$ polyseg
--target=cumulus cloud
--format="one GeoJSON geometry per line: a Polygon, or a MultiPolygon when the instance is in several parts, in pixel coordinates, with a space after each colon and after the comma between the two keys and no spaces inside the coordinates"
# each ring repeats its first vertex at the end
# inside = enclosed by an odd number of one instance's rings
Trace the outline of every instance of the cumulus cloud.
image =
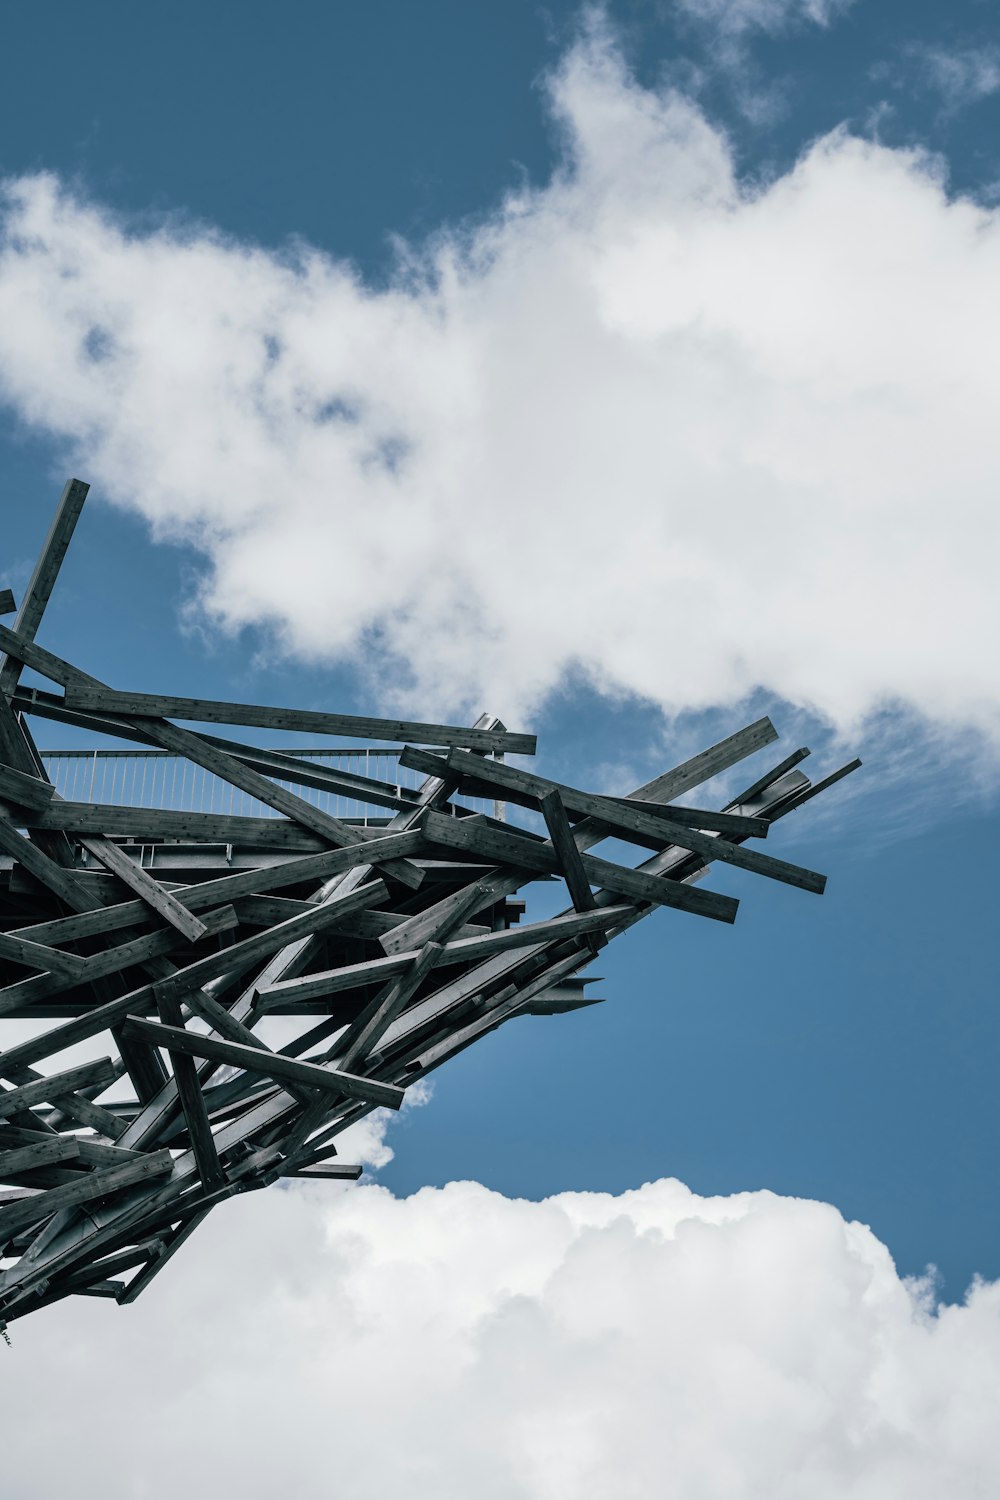
{"type": "Polygon", "coordinates": [[[311,1500],[405,1494],[413,1500],[670,1500],[926,1500],[994,1493],[1000,1483],[1000,1442],[992,1408],[1000,1367],[1000,1285],[974,1286],[965,1305],[934,1309],[927,1286],[900,1281],[884,1245],[826,1205],[759,1192],[705,1200],[669,1179],[621,1195],[565,1193],[542,1202],[510,1200],[470,1182],[397,1199],[380,1187],[349,1190],[328,1201],[317,1188],[270,1191],[225,1205],[203,1226],[201,1252],[185,1249],[135,1306],[120,1312],[104,1303],[68,1302],[12,1325],[13,1349],[4,1351],[4,1492],[20,1500],[42,1500],[59,1490],[72,1451],[75,1495],[87,1500],[108,1494],[156,1500],[192,1487],[264,1500],[279,1491],[311,1500]]]}
{"type": "Polygon", "coordinates": [[[766,183],[739,180],[727,140],[686,97],[640,88],[599,26],[567,56],[549,88],[563,159],[549,184],[511,196],[491,217],[403,251],[387,286],[367,286],[349,265],[307,247],[268,253],[197,228],[132,228],[42,176],[7,183],[0,254],[0,392],[25,419],[61,436],[97,492],[144,514],[159,532],[193,540],[208,560],[200,607],[227,629],[269,622],[278,648],[313,660],[352,659],[374,666],[383,702],[444,711],[531,712],[572,667],[609,692],[639,695],[672,711],[737,701],[759,686],[848,728],[893,700],[942,724],[1000,734],[1000,690],[994,662],[1000,616],[994,566],[1000,540],[993,390],[1000,304],[1000,218],[947,193],[939,162],[837,133],[814,144],[790,172],[766,183]]]}

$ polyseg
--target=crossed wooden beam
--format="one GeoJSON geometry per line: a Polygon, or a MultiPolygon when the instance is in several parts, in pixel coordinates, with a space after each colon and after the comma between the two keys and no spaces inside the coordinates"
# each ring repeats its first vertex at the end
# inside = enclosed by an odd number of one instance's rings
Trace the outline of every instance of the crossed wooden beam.
{"type": "MultiPolygon", "coordinates": [[[[0,1020],[34,1022],[0,1053],[0,1325],[70,1294],[134,1301],[218,1202],[283,1178],[356,1179],[362,1168],[336,1160],[336,1137],[375,1107],[399,1108],[408,1086],[515,1015],[555,1013],[594,1003],[580,974],[607,942],[659,906],[732,923],[738,901],[697,885],[714,860],[818,894],[825,877],[758,849],[774,823],[856,768],[857,760],[813,784],[798,767],[808,752],[799,749],[714,811],[677,800],[777,739],[769,719],[759,720],[622,797],[586,792],[506,763],[506,754],[533,755],[536,740],[484,715],[472,728],[117,691],[37,644],[36,634],[89,487],[74,479],[67,486],[13,625],[0,632],[0,1020]],[[68,801],[57,794],[27,725],[34,716],[166,750],[260,801],[270,817],[68,801]],[[186,727],[193,722],[403,743],[400,764],[424,778],[415,790],[186,727]],[[516,893],[537,877],[563,880],[571,904],[557,917],[522,924],[516,893]],[[376,826],[338,818],[302,794],[309,789],[360,801],[385,813],[376,826]],[[484,797],[528,811],[519,826],[469,810],[467,798],[484,797]],[[608,838],[638,846],[643,858],[632,866],[588,852],[608,838]],[[257,1027],[274,1014],[293,1019],[294,1040],[269,1046],[257,1027]],[[82,1063],[62,1056],[83,1043],[98,1054],[82,1063]],[[21,684],[25,667],[47,681],[45,688],[21,684]]],[[[16,613],[11,592],[0,590],[0,614],[16,613]]]]}

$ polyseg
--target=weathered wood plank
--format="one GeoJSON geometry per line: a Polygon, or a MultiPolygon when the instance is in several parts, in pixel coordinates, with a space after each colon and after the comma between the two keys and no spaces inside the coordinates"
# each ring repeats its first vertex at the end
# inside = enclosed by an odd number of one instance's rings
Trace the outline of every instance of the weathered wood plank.
{"type": "Polygon", "coordinates": [[[61,1141],[68,1141],[72,1143],[80,1160],[85,1164],[103,1166],[119,1164],[138,1158],[143,1154],[78,1135],[58,1135],[43,1131],[18,1127],[0,1122],[0,1146],[9,1148],[61,1141]]]}
{"type": "MultiPolygon", "coordinates": [[[[182,756],[282,813],[336,846],[358,843],[364,836],[355,828],[333,817],[214,747],[196,733],[180,728],[163,717],[142,718],[140,728],[157,744],[182,756]]],[[[65,689],[89,687],[104,692],[111,692],[104,685],[64,660],[0,625],[0,644],[11,656],[63,685],[65,689]]],[[[386,869],[393,877],[414,888],[420,885],[423,873],[406,860],[392,862],[386,869]]],[[[114,733],[113,721],[108,727],[114,733]]]]}
{"type": "MultiPolygon", "coordinates": [[[[245,896],[318,881],[348,870],[374,864],[378,855],[374,840],[365,844],[320,853],[173,889],[171,894],[190,910],[198,911],[235,902],[245,896]]],[[[117,930],[146,920],[149,914],[144,902],[133,901],[15,929],[12,935],[40,942],[65,942],[117,930]]],[[[418,829],[388,836],[382,840],[390,857],[414,853],[425,844],[424,836],[418,829]]],[[[357,911],[345,918],[365,932],[365,919],[381,918],[383,913],[357,911]]]]}
{"type": "Polygon", "coordinates": [[[11,801],[26,809],[40,809],[45,807],[52,798],[54,789],[50,784],[32,775],[16,770],[9,766],[0,765],[0,797],[11,801]]]}
{"type": "Polygon", "coordinates": [[[85,960],[75,954],[65,953],[52,947],[6,933],[0,933],[0,959],[74,981],[80,980],[85,972],[85,960]]]}
{"type": "Polygon", "coordinates": [[[783,760],[775,767],[758,778],[737,797],[733,798],[728,805],[732,809],[750,801],[797,765],[811,753],[807,747],[800,747],[783,760]]]}
{"type": "Polygon", "coordinates": [[[174,1027],[161,1025],[139,1017],[129,1016],[124,1025],[130,1033],[154,1044],[185,1051],[192,1056],[225,1063],[278,1080],[368,1100],[379,1105],[399,1109],[405,1092],[399,1088],[337,1070],[291,1059],[278,1054],[220,1039],[193,1034],[174,1027]]]}
{"type": "Polygon", "coordinates": [[[370,905],[376,905],[387,897],[387,888],[379,878],[347,894],[324,903],[317,903],[308,911],[266,930],[241,940],[218,953],[209,955],[188,966],[169,978],[158,982],[156,989],[157,996],[171,993],[181,995],[223,974],[244,970],[259,958],[265,957],[304,937],[313,935],[335,925],[340,916],[370,905]]]}
{"type": "Polygon", "coordinates": [[[61,866],[40,848],[19,833],[9,820],[0,815],[0,848],[21,865],[72,910],[80,912],[90,910],[94,904],[73,872],[61,866]]]}
{"type": "Polygon", "coordinates": [[[537,739],[532,735],[411,721],[385,719],[172,696],[119,692],[100,686],[76,683],[66,691],[67,707],[125,717],[178,719],[203,723],[214,722],[373,740],[467,746],[474,749],[533,755],[537,739]]]}
{"type": "MultiPolygon", "coordinates": [[[[461,771],[455,773],[468,795],[485,798],[495,798],[499,789],[503,790],[504,800],[532,809],[538,809],[539,798],[547,789],[559,791],[569,811],[580,811],[571,795],[577,790],[557,782],[477,757],[465,757],[460,761],[461,771]]],[[[770,825],[763,818],[730,812],[718,812],[647,800],[640,803],[645,815],[667,818],[682,826],[734,835],[766,837],[770,825]]],[[[406,746],[400,756],[400,766],[430,774],[436,769],[455,769],[448,752],[430,752],[406,746]]],[[[600,799],[627,809],[636,807],[638,798],[605,795],[600,799]]],[[[583,798],[595,794],[580,793],[583,798]]]]}
{"type": "Polygon", "coordinates": [[[7,1182],[21,1174],[41,1167],[74,1160],[79,1161],[81,1153],[74,1137],[55,1137],[0,1152],[0,1181],[7,1182]]]}
{"type": "Polygon", "coordinates": [[[852,773],[862,765],[861,759],[856,758],[851,761],[818,782],[809,786],[794,796],[782,811],[786,813],[795,810],[852,773]]]}
{"type": "MultiPolygon", "coordinates": [[[[24,595],[14,623],[15,633],[29,641],[33,640],[51,594],[90,486],[76,479],[70,479],[65,486],[48,533],[24,595]]],[[[0,667],[0,693],[10,696],[19,681],[22,666],[16,658],[8,658],[0,667]]]]}
{"type": "MultiPolygon", "coordinates": [[[[632,905],[611,905],[580,914],[574,912],[548,920],[466,938],[453,938],[441,945],[435,966],[444,967],[460,963],[478,962],[512,950],[583,937],[615,927],[629,919],[636,912],[632,905]]],[[[261,1010],[274,1010],[280,1005],[318,999],[404,974],[417,959],[419,950],[411,950],[378,959],[309,974],[261,987],[257,997],[261,1010]]]]}
{"type": "Polygon", "coordinates": [[[291,1168],[283,1171],[279,1174],[284,1178],[307,1179],[357,1180],[362,1176],[364,1168],[360,1165],[351,1165],[340,1163],[318,1163],[291,1168]]]}
{"type": "MultiPolygon", "coordinates": [[[[70,980],[56,974],[43,974],[19,981],[0,990],[0,1018],[27,1004],[61,993],[80,984],[86,984],[146,963],[173,951],[188,941],[173,928],[167,927],[140,936],[120,945],[105,949],[84,959],[82,973],[70,980]]],[[[232,907],[221,907],[206,913],[204,924],[210,936],[238,926],[238,917],[232,907]]]]}
{"type": "MultiPolygon", "coordinates": [[[[7,1118],[38,1103],[52,1103],[61,1095],[90,1085],[113,1082],[116,1076],[114,1066],[110,1058],[106,1057],[57,1072],[41,1079],[0,1093],[0,1118],[7,1118]]],[[[8,1049],[0,1055],[0,1075],[9,1077],[8,1068],[16,1065],[11,1062],[12,1049],[8,1049]]]]}
{"type": "MultiPolygon", "coordinates": [[[[197,1068],[190,1055],[171,1044],[168,1037],[161,1043],[167,1047],[178,1095],[201,1180],[208,1191],[225,1186],[226,1177],[220,1161],[200,1084],[197,1068]]],[[[183,1021],[179,1001],[170,994],[157,996],[158,1009],[165,1030],[172,1034],[179,1029],[183,1034],[183,1021]]],[[[122,1028],[122,1034],[132,1041],[145,1039],[133,1031],[126,1022],[122,1028]]]]}
{"type": "MultiPolygon", "coordinates": [[[[455,749],[446,757],[449,768],[461,775],[468,773],[491,785],[533,796],[540,807],[544,798],[556,793],[564,807],[593,818],[627,840],[632,832],[639,832],[654,842],[671,843],[699,854],[707,861],[717,860],[820,895],[825,887],[825,877],[811,870],[682,825],[661,815],[650,815],[641,808],[547,780],[534,774],[474,757],[455,749]]],[[[572,843],[572,834],[567,830],[567,841],[572,843]]]]}
{"type": "Polygon", "coordinates": [[[426,942],[440,933],[454,915],[460,922],[494,904],[498,898],[498,888],[488,879],[482,879],[449,894],[423,911],[402,922],[378,937],[380,944],[387,955],[419,949],[426,942]]]}
{"type": "Polygon", "coordinates": [[[582,857],[573,839],[572,832],[560,792],[554,787],[539,797],[538,803],[563,874],[570,897],[576,910],[582,912],[594,909],[596,903],[583,866],[582,857]]]}
{"type": "MultiPolygon", "coordinates": [[[[590,855],[583,855],[583,861],[588,880],[628,898],[668,906],[727,923],[734,922],[738,904],[737,900],[713,892],[696,889],[664,877],[653,877],[590,855]]],[[[461,848],[498,862],[544,873],[560,874],[559,860],[550,844],[533,840],[518,832],[501,833],[474,818],[455,819],[429,812],[423,825],[428,838],[447,847],[461,848]]]]}
{"type": "Polygon", "coordinates": [[[208,935],[208,928],[189,910],[164,889],[118,846],[106,838],[85,838],[80,841],[86,849],[141,899],[151,910],[170,924],[190,943],[196,943],[208,935]]]}
{"type": "Polygon", "coordinates": [[[174,1164],[168,1150],[146,1154],[141,1159],[105,1169],[99,1169],[81,1175],[77,1182],[60,1186],[0,1208],[0,1241],[8,1240],[15,1234],[60,1210],[100,1198],[147,1180],[168,1175],[174,1164]]]}

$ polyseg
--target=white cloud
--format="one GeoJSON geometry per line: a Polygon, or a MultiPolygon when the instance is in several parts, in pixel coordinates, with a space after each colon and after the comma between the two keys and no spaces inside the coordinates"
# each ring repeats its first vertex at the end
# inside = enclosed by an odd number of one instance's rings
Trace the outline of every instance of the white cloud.
{"type": "Polygon", "coordinates": [[[738,35],[757,30],[773,34],[805,22],[826,26],[853,4],[855,0],[677,0],[678,10],[698,20],[707,22],[724,34],[738,35]]]}
{"type": "Polygon", "coordinates": [[[737,182],[728,144],[688,99],[640,89],[599,29],[570,53],[551,87],[565,158],[550,185],[509,200],[489,222],[410,252],[387,290],[366,288],[348,266],[308,249],[277,256],[195,230],[132,231],[42,176],[9,184],[0,265],[0,388],[23,416],[67,438],[77,467],[103,494],[140,511],[161,531],[194,538],[212,564],[201,603],[229,629],[270,620],[284,649],[320,660],[351,653],[378,665],[382,696],[427,712],[489,708],[513,718],[530,709],[575,665],[609,691],[639,694],[674,710],[737,700],[758,684],[845,727],[895,698],[942,723],[1000,733],[997,459],[993,394],[1000,314],[1000,221],[995,213],[947,196],[937,162],[837,134],[815,144],[789,174],[752,188],[737,182]]]}
{"type": "Polygon", "coordinates": [[[913,46],[907,50],[909,58],[915,63],[924,83],[942,95],[946,108],[953,111],[981,100],[1000,90],[1000,49],[994,45],[970,46],[951,48],[926,46],[913,46]]]}
{"type": "Polygon", "coordinates": [[[136,1306],[120,1312],[104,1303],[66,1302],[12,1325],[13,1350],[0,1349],[5,1372],[3,1489],[14,1500],[43,1500],[61,1488],[71,1452],[78,1500],[113,1494],[150,1500],[185,1492],[349,1500],[400,1493],[421,1500],[750,1500],[926,1500],[995,1493],[1000,1482],[1000,1443],[993,1411],[1000,1370],[1000,1284],[975,1286],[965,1305],[932,1310],[926,1287],[901,1282],[883,1245],[827,1205],[757,1193],[703,1200],[669,1179],[621,1195],[563,1194],[540,1203],[507,1199],[474,1183],[456,1183],[399,1200],[382,1188],[360,1188],[328,1202],[319,1188],[257,1194],[221,1207],[136,1306]]]}

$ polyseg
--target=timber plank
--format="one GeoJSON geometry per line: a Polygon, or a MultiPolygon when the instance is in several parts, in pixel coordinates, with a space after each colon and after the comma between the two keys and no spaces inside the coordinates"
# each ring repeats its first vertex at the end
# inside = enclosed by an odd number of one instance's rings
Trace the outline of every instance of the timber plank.
{"type": "MultiPolygon", "coordinates": [[[[226,1177],[219,1158],[196,1066],[189,1054],[165,1041],[174,1075],[174,1080],[201,1180],[206,1190],[210,1191],[225,1186],[226,1177]]],[[[165,1030],[172,1034],[179,1029],[183,1034],[183,1022],[179,1001],[173,995],[157,995],[158,1008],[165,1030]]],[[[136,1037],[126,1021],[121,1032],[132,1041],[143,1041],[143,1036],[136,1037]]]]}
{"type": "Polygon", "coordinates": [[[341,1071],[306,1063],[253,1047],[190,1033],[176,1027],[159,1024],[130,1015],[124,1025],[131,1034],[154,1044],[185,1051],[190,1055],[224,1063],[276,1079],[368,1100],[379,1105],[399,1109],[403,1098],[403,1089],[341,1071]]]}
{"type": "MultiPolygon", "coordinates": [[[[110,1058],[101,1058],[48,1076],[38,1080],[0,1093],[0,1118],[7,1118],[38,1103],[51,1103],[60,1096],[88,1085],[113,1082],[116,1076],[114,1066],[110,1058]]],[[[12,1048],[0,1054],[0,1075],[9,1076],[7,1069],[13,1065],[10,1061],[12,1048]]]]}
{"type": "MultiPolygon", "coordinates": [[[[76,479],[70,479],[64,488],[51,525],[30,579],[15,620],[14,631],[23,638],[33,640],[50,597],[90,486],[76,479]]],[[[8,658],[0,668],[0,693],[10,696],[19,681],[22,664],[15,658],[8,658]]]]}
{"type": "Polygon", "coordinates": [[[468,746],[475,749],[533,755],[537,739],[532,735],[411,721],[384,719],[171,696],[118,692],[90,683],[75,682],[66,692],[67,707],[125,717],[160,718],[245,725],[251,727],[300,731],[345,737],[401,742],[413,741],[436,744],[468,746]]]}
{"type": "MultiPolygon", "coordinates": [[[[673,907],[727,923],[734,922],[738,903],[732,898],[683,885],[666,877],[655,877],[588,855],[583,855],[584,868],[588,878],[597,884],[629,898],[673,907]]],[[[424,825],[428,838],[447,846],[480,853],[483,857],[543,873],[561,873],[558,858],[551,846],[525,837],[520,832],[501,833],[480,823],[476,818],[452,819],[429,812],[424,825]]]]}
{"type": "MultiPolygon", "coordinates": [[[[699,854],[706,860],[718,860],[821,895],[825,887],[825,877],[811,870],[682,825],[659,814],[652,816],[639,807],[549,781],[533,774],[470,756],[465,752],[456,750],[449,753],[446,764],[457,773],[464,774],[467,769],[479,779],[507,790],[516,789],[535,798],[540,807],[544,799],[557,795],[563,807],[592,817],[625,838],[637,831],[663,844],[671,843],[699,854]]],[[[573,842],[567,823],[563,836],[566,843],[573,842]]]]}
{"type": "Polygon", "coordinates": [[[208,928],[115,844],[106,838],[85,838],[80,841],[98,860],[130,889],[155,913],[166,921],[185,937],[188,942],[195,943],[208,935],[208,928]]]}
{"type": "Polygon", "coordinates": [[[78,1205],[135,1185],[145,1180],[165,1176],[171,1172],[174,1163],[168,1150],[145,1154],[141,1159],[105,1169],[97,1169],[81,1175],[78,1181],[35,1194],[32,1198],[8,1204],[0,1208],[0,1242],[42,1219],[46,1219],[59,1210],[78,1205]]]}

